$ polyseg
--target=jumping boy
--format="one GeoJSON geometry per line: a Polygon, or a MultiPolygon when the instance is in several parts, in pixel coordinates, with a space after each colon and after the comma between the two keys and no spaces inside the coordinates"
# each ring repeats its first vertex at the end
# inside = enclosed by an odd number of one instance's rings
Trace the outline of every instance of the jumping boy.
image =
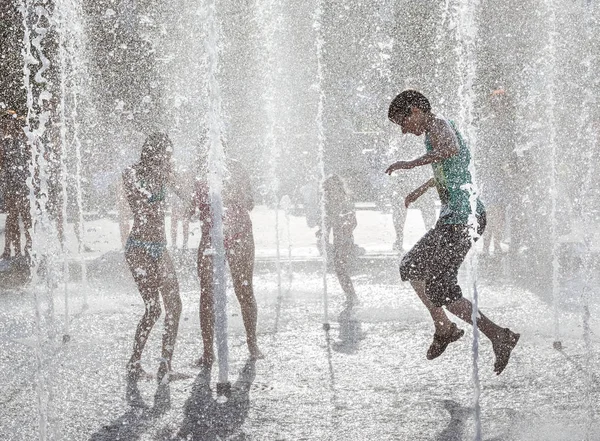
{"type": "MultiPolygon", "coordinates": [[[[388,118],[394,123],[400,126],[404,134],[409,133],[419,136],[425,134],[426,154],[411,161],[398,161],[388,167],[385,172],[389,175],[396,170],[408,169],[431,164],[435,176],[410,193],[404,200],[407,207],[432,187],[436,186],[442,205],[440,215],[435,227],[427,232],[403,258],[400,267],[400,274],[403,281],[409,280],[421,300],[427,308],[434,322],[435,330],[433,340],[426,357],[431,360],[441,355],[449,344],[461,338],[465,334],[447,316],[442,306],[464,321],[472,324],[472,303],[463,297],[458,281],[458,271],[474,240],[484,232],[486,220],[485,209],[480,200],[476,199],[476,209],[472,210],[471,195],[467,188],[472,185],[471,175],[469,171],[470,151],[453,123],[431,112],[431,106],[425,95],[413,90],[405,90],[394,99],[389,107],[388,118]],[[477,235],[468,220],[473,210],[477,220],[477,235]]],[[[507,328],[500,327],[478,311],[477,327],[492,342],[495,358],[494,370],[498,375],[503,371],[520,336],[507,328]]]]}

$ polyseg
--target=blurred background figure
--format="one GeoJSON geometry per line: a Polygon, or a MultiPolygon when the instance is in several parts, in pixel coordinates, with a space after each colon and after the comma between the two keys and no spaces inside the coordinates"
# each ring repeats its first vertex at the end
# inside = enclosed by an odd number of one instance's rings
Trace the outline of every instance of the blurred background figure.
{"type": "Polygon", "coordinates": [[[319,193],[318,182],[315,180],[311,180],[302,186],[299,191],[302,197],[302,201],[307,225],[310,229],[318,226],[320,218],[319,193]]]}
{"type": "Polygon", "coordinates": [[[4,180],[3,184],[5,197],[4,199],[6,212],[5,242],[2,259],[10,259],[14,250],[14,257],[21,257],[23,251],[27,257],[32,249],[32,240],[31,233],[32,223],[29,200],[29,188],[26,182],[30,175],[29,169],[31,160],[31,154],[23,128],[24,119],[12,111],[7,111],[2,117],[1,121],[2,131],[2,140],[0,154],[0,165],[4,171],[4,180]],[[20,220],[22,220],[26,242],[24,250],[21,249],[21,239],[20,220]]]}
{"type": "MultiPolygon", "coordinates": [[[[178,228],[181,222],[182,227],[182,249],[185,250],[188,248],[188,243],[190,231],[190,222],[191,218],[190,207],[181,200],[179,196],[173,194],[170,199],[171,211],[171,224],[170,228],[171,232],[171,245],[173,249],[177,249],[178,228]]],[[[184,185],[193,182],[194,177],[192,172],[186,169],[182,169],[177,173],[179,185],[184,185]]],[[[186,194],[191,193],[182,188],[181,190],[186,194]]]]}
{"type": "Polygon", "coordinates": [[[324,212],[325,218],[323,224],[325,229],[324,233],[320,228],[317,232],[318,245],[322,247],[323,233],[327,249],[328,259],[332,258],[337,278],[346,296],[346,306],[351,307],[356,304],[358,300],[350,275],[351,268],[356,256],[355,247],[353,237],[353,232],[357,225],[356,215],[353,205],[349,199],[346,189],[342,180],[338,175],[331,175],[323,181],[322,193],[324,200],[324,212]],[[333,244],[329,245],[329,237],[331,233],[333,237],[333,244]]]}
{"type": "Polygon", "coordinates": [[[65,238],[63,208],[64,203],[63,196],[65,190],[66,177],[64,174],[62,164],[62,146],[60,130],[61,130],[61,124],[57,108],[58,102],[54,99],[50,103],[50,118],[46,126],[46,130],[44,134],[45,140],[44,158],[46,163],[47,176],[48,196],[46,203],[46,209],[50,217],[55,223],[61,247],[64,248],[65,242],[65,238]]]}
{"type": "Polygon", "coordinates": [[[161,314],[161,296],[165,311],[164,329],[160,362],[156,379],[160,386],[154,401],[167,402],[169,399],[168,382],[179,377],[172,373],[172,358],[178,332],[179,321],[182,307],[177,276],[171,257],[167,249],[165,226],[165,200],[167,187],[172,186],[172,144],[168,136],[162,133],[154,133],[148,137],[144,143],[139,162],[123,171],[123,181],[126,197],[134,216],[134,222],[125,247],[125,258],[145,305],[145,311],[136,328],[132,354],[127,366],[127,387],[126,398],[129,404],[136,406],[144,406],[137,386],[138,379],[147,376],[141,365],[141,356],[150,333],[161,314]]]}
{"type": "Polygon", "coordinates": [[[507,91],[502,87],[498,87],[489,94],[482,122],[480,145],[480,156],[482,160],[478,170],[478,179],[487,212],[487,226],[486,233],[482,238],[484,255],[492,255],[492,242],[494,256],[500,256],[502,251],[501,245],[511,243],[511,248],[516,246],[508,236],[507,232],[511,227],[511,213],[514,209],[513,202],[516,197],[515,187],[516,141],[515,109],[507,91]]]}
{"type": "Polygon", "coordinates": [[[117,213],[121,243],[124,250],[130,231],[130,221],[132,217],[132,212],[128,202],[122,180],[120,178],[115,184],[116,201],[117,209],[117,213]]]}
{"type": "MultiPolygon", "coordinates": [[[[408,180],[400,176],[393,176],[394,182],[394,186],[391,197],[392,211],[392,216],[396,238],[393,247],[393,249],[399,252],[403,252],[404,231],[408,210],[405,205],[404,200],[404,195],[408,194],[414,186],[413,179],[408,180]]],[[[435,192],[427,192],[411,205],[411,209],[419,209],[423,219],[425,230],[429,230],[435,225],[437,217],[436,210],[436,203],[437,197],[435,192]]]]}

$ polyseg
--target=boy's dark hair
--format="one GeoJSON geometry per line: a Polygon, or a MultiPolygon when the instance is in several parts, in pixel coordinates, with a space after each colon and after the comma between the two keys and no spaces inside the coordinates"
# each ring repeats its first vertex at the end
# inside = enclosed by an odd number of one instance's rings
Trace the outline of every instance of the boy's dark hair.
{"type": "Polygon", "coordinates": [[[431,110],[431,105],[427,98],[421,93],[415,90],[405,90],[395,97],[389,107],[388,118],[392,119],[398,115],[404,117],[408,116],[411,112],[410,107],[416,107],[420,109],[425,113],[429,113],[431,110]]]}

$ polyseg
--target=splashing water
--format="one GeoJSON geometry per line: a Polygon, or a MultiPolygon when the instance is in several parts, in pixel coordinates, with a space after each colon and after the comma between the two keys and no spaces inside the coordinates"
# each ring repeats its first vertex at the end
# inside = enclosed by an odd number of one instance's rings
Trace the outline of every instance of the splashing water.
{"type": "Polygon", "coordinates": [[[275,45],[279,13],[277,0],[263,0],[258,3],[256,13],[262,32],[265,71],[264,76],[264,90],[263,97],[267,121],[267,125],[264,142],[265,146],[265,153],[269,156],[267,161],[269,165],[271,202],[274,206],[276,263],[278,300],[282,295],[282,274],[280,238],[280,221],[279,211],[280,207],[279,194],[280,186],[277,168],[281,154],[280,144],[276,136],[276,119],[277,111],[275,107],[276,97],[275,76],[276,68],[276,49],[275,45]]]}
{"type": "MultiPolygon", "coordinates": [[[[324,40],[322,34],[322,22],[323,6],[320,0],[314,14],[313,28],[315,33],[315,42],[317,65],[317,81],[318,99],[316,119],[318,146],[317,156],[319,169],[319,174],[321,182],[325,179],[326,173],[324,154],[325,142],[325,138],[323,120],[323,113],[325,96],[323,88],[323,48],[324,40]]],[[[323,302],[324,314],[323,321],[324,325],[327,330],[329,326],[328,305],[327,272],[327,243],[328,239],[325,234],[326,230],[325,225],[325,201],[322,192],[323,192],[322,185],[319,185],[319,192],[320,196],[321,228],[322,270],[323,292],[323,302]]]]}
{"type": "MultiPolygon", "coordinates": [[[[458,95],[460,99],[460,117],[461,125],[469,142],[471,157],[469,168],[473,182],[475,182],[475,174],[474,157],[477,143],[475,129],[473,123],[475,95],[474,86],[476,70],[475,43],[477,32],[476,12],[479,4],[478,0],[461,0],[457,6],[457,22],[462,25],[456,27],[459,50],[458,72],[461,79],[458,95]]],[[[482,437],[480,400],[481,390],[478,365],[479,349],[478,309],[477,272],[477,257],[475,252],[471,252],[468,266],[469,284],[472,288],[472,312],[473,334],[472,352],[473,356],[473,371],[472,375],[474,391],[475,432],[474,441],[481,441],[482,437]]],[[[476,216],[477,200],[478,196],[476,188],[472,185],[469,187],[471,212],[469,219],[471,239],[473,246],[478,236],[478,222],[476,216]]]]}
{"type": "Polygon", "coordinates": [[[228,356],[225,267],[225,256],[222,215],[223,211],[222,195],[223,179],[225,171],[225,154],[223,146],[223,136],[221,106],[221,92],[217,76],[219,68],[219,31],[216,10],[216,4],[214,0],[207,3],[206,25],[207,32],[206,49],[208,60],[207,81],[209,106],[208,123],[209,152],[208,159],[209,169],[209,185],[211,205],[211,214],[213,221],[210,233],[213,252],[214,282],[215,335],[217,347],[219,372],[218,376],[220,384],[226,384],[228,380],[228,356]]]}
{"type": "Polygon", "coordinates": [[[555,336],[554,347],[559,350],[562,347],[560,339],[559,318],[559,272],[560,270],[558,252],[557,227],[557,204],[558,194],[556,171],[557,152],[556,127],[556,117],[555,115],[556,103],[555,95],[556,91],[555,76],[556,58],[556,40],[557,36],[556,19],[556,12],[553,0],[545,0],[544,4],[546,9],[547,19],[547,27],[548,37],[545,50],[547,91],[546,114],[546,120],[548,124],[548,143],[550,147],[550,187],[551,207],[550,218],[551,224],[550,229],[550,233],[552,248],[552,293],[554,317],[554,330],[555,336]]]}
{"type": "Polygon", "coordinates": [[[30,152],[29,174],[27,181],[29,192],[30,213],[32,221],[28,231],[35,246],[27,244],[31,268],[31,288],[33,293],[36,343],[35,347],[36,369],[36,382],[39,439],[43,440],[55,438],[53,428],[49,425],[52,396],[44,354],[45,342],[43,335],[43,315],[39,284],[41,280],[39,276],[40,264],[44,263],[46,275],[44,291],[47,308],[45,320],[48,336],[52,343],[55,333],[53,291],[54,287],[52,261],[52,233],[49,229],[49,221],[46,208],[48,193],[47,169],[45,145],[43,138],[50,115],[48,108],[49,102],[52,97],[48,89],[48,81],[44,76],[50,65],[50,61],[45,55],[42,43],[49,30],[46,26],[50,21],[51,15],[42,2],[34,0],[22,0],[19,8],[23,19],[24,34],[23,39],[23,79],[27,97],[27,112],[24,130],[30,152]],[[30,66],[38,66],[33,79],[40,87],[34,88],[30,66]]]}

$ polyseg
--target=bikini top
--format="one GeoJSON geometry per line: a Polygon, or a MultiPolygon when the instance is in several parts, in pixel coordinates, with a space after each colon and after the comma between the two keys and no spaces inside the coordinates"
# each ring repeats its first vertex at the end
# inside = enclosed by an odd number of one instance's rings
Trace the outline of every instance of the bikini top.
{"type": "Polygon", "coordinates": [[[162,202],[164,202],[166,198],[166,188],[165,184],[161,184],[158,191],[153,192],[148,189],[147,181],[141,178],[137,179],[137,174],[135,168],[132,167],[131,170],[132,177],[132,181],[134,185],[136,190],[147,198],[147,202],[151,204],[162,202]]]}

